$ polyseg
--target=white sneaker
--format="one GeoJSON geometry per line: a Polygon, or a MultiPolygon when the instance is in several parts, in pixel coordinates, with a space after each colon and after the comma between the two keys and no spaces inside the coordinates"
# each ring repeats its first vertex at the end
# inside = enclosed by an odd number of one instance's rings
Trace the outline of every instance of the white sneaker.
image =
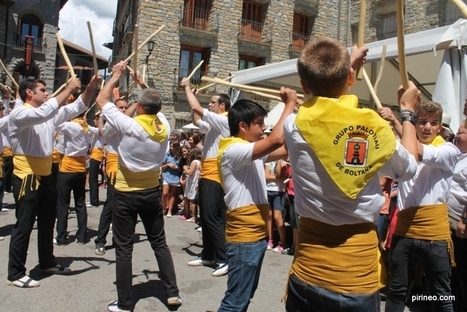
{"type": "Polygon", "coordinates": [[[187,264],[190,266],[210,266],[215,265],[215,261],[213,260],[204,260],[200,257],[197,258],[188,262],[187,264]]]}
{"type": "Polygon", "coordinates": [[[178,296],[174,297],[171,297],[167,299],[167,304],[170,306],[178,306],[182,305],[182,301],[180,297],[178,296]]]}
{"type": "Polygon", "coordinates": [[[228,264],[226,263],[222,263],[224,264],[218,264],[217,268],[213,271],[211,275],[217,277],[222,276],[228,273],[228,264]]]}
{"type": "Polygon", "coordinates": [[[92,206],[90,202],[86,202],[86,208],[91,208],[92,206]]]}
{"type": "Polygon", "coordinates": [[[197,228],[198,233],[199,232],[202,232],[202,227],[201,226],[197,228]]]}
{"type": "Polygon", "coordinates": [[[118,300],[114,300],[114,301],[109,302],[107,307],[109,312],[122,312],[131,311],[131,310],[119,308],[118,305],[118,300]]]}

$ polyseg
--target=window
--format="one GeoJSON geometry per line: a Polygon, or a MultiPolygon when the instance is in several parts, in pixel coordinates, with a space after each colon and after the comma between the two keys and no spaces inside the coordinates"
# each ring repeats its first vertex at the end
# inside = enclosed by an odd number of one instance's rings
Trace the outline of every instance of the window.
{"type": "MultiPolygon", "coordinates": [[[[460,10],[450,1],[446,1],[445,7],[444,18],[444,25],[447,25],[452,24],[460,18],[462,17],[462,14],[460,10]]],[[[464,3],[467,3],[467,1],[463,0],[464,3]]]]}
{"type": "Polygon", "coordinates": [[[183,17],[182,24],[185,28],[186,27],[203,30],[207,30],[209,25],[209,15],[211,7],[211,0],[185,0],[183,17]]]}
{"type": "Polygon", "coordinates": [[[264,60],[263,58],[259,58],[246,55],[239,55],[239,64],[238,69],[241,70],[256,67],[262,65],[264,65],[264,60]]]}
{"type": "Polygon", "coordinates": [[[33,44],[33,50],[42,50],[42,24],[38,17],[34,15],[30,14],[25,14],[20,20],[18,24],[18,31],[16,43],[16,47],[25,47],[25,42],[26,36],[30,36],[34,37],[33,44]]]}
{"type": "Polygon", "coordinates": [[[358,24],[355,24],[351,25],[351,32],[352,40],[352,44],[357,44],[358,42],[358,24]]]}
{"type": "Polygon", "coordinates": [[[189,75],[195,67],[199,64],[201,60],[205,60],[203,64],[191,78],[192,84],[197,85],[201,85],[201,77],[207,74],[210,53],[209,49],[204,49],[196,47],[182,46],[180,54],[179,80],[189,75]]]}
{"type": "Polygon", "coordinates": [[[314,19],[302,14],[294,13],[293,22],[292,43],[292,47],[296,50],[301,50],[306,44],[309,40],[309,36],[311,32],[312,26],[313,28],[314,19]]]}
{"type": "Polygon", "coordinates": [[[397,36],[397,24],[396,13],[389,13],[391,14],[383,15],[382,18],[382,35],[383,39],[391,38],[397,36]]]}
{"type": "Polygon", "coordinates": [[[261,41],[262,37],[263,19],[263,5],[255,2],[247,0],[243,2],[242,18],[241,23],[241,35],[243,39],[253,41],[261,41]]]}

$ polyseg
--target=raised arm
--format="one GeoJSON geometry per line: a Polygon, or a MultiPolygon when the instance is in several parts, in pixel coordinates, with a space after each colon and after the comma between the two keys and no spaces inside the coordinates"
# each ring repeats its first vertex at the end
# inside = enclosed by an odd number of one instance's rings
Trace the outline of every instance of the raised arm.
{"type": "Polygon", "coordinates": [[[392,111],[389,107],[383,107],[378,110],[378,114],[384,119],[389,122],[390,122],[396,133],[399,138],[402,136],[402,125],[399,121],[395,116],[392,111]]]}
{"type": "Polygon", "coordinates": [[[189,79],[187,78],[183,78],[181,82],[181,85],[185,87],[185,91],[187,96],[187,99],[191,109],[192,120],[195,125],[197,124],[199,120],[203,117],[204,113],[204,108],[202,107],[197,99],[195,94],[191,88],[189,79]]]}
{"type": "Polygon", "coordinates": [[[114,65],[113,68],[112,72],[112,76],[108,82],[104,85],[96,99],[96,103],[101,111],[103,107],[104,107],[104,105],[108,103],[110,98],[111,97],[113,88],[117,86],[119,81],[121,77],[125,72],[127,63],[122,61],[120,61],[120,62],[114,65]]]}
{"type": "Polygon", "coordinates": [[[416,130],[415,126],[409,119],[403,116],[415,116],[415,112],[418,106],[420,101],[421,93],[414,84],[411,80],[409,83],[409,88],[406,90],[404,90],[401,85],[398,92],[399,102],[401,111],[402,121],[402,131],[401,142],[404,147],[414,156],[416,160],[420,159],[419,152],[422,144],[418,142],[416,135],[416,130]]]}

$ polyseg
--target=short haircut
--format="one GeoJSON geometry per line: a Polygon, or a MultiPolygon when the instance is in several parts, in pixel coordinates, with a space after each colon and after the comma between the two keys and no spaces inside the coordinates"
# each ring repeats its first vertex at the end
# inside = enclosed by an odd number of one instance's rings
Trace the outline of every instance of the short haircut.
{"type": "Polygon", "coordinates": [[[251,125],[253,121],[259,118],[263,118],[267,115],[267,111],[263,107],[257,103],[246,99],[239,100],[230,108],[228,116],[228,121],[230,129],[231,136],[235,136],[240,132],[239,123],[244,121],[247,125],[251,125]]]}
{"type": "Polygon", "coordinates": [[[345,46],[337,40],[331,38],[323,37],[309,42],[302,51],[297,63],[298,74],[304,85],[306,86],[313,96],[320,96],[332,98],[336,98],[340,97],[342,91],[348,82],[349,71],[351,67],[350,56],[345,46]]]}
{"type": "Polygon", "coordinates": [[[221,93],[217,94],[214,94],[220,97],[218,99],[219,104],[222,103],[224,103],[225,111],[229,111],[231,105],[230,101],[230,97],[227,94],[221,93]]]}
{"type": "Polygon", "coordinates": [[[435,113],[439,115],[439,122],[442,123],[442,118],[443,110],[440,104],[436,102],[430,101],[423,101],[418,107],[416,112],[418,116],[419,114],[423,112],[430,113],[435,113]]]}
{"type": "Polygon", "coordinates": [[[156,90],[152,88],[147,88],[142,90],[138,97],[139,102],[146,114],[156,114],[160,112],[162,105],[162,95],[156,90]]]}
{"type": "Polygon", "coordinates": [[[27,97],[26,90],[29,89],[35,92],[35,88],[37,87],[37,83],[42,83],[45,87],[46,85],[45,81],[41,80],[42,79],[27,78],[25,79],[24,79],[19,88],[19,93],[21,98],[23,102],[26,102],[27,97]]]}

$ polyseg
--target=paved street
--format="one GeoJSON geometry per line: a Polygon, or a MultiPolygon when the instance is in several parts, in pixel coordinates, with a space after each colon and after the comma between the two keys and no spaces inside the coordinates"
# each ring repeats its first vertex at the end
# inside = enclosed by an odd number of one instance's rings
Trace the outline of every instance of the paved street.
{"type": "MultiPolygon", "coordinates": [[[[14,210],[7,212],[0,212],[0,236],[5,237],[0,243],[0,293],[1,311],[45,311],[49,312],[76,311],[106,311],[108,302],[117,298],[115,283],[115,257],[113,249],[107,250],[106,256],[95,256],[94,251],[94,241],[101,207],[88,209],[89,217],[88,225],[90,242],[83,246],[76,244],[73,236],[76,230],[76,219],[74,214],[70,215],[68,223],[70,234],[70,243],[66,246],[55,247],[55,255],[59,263],[69,265],[74,271],[71,276],[47,275],[41,274],[38,267],[37,248],[37,231],[33,231],[26,265],[30,276],[41,283],[40,288],[22,289],[6,285],[8,254],[11,229],[15,222],[14,210]]],[[[195,230],[196,224],[182,221],[175,217],[165,219],[167,240],[174,259],[178,283],[183,304],[177,311],[216,311],[226,289],[227,276],[213,278],[210,274],[212,269],[208,267],[190,267],[185,264],[201,252],[201,234],[195,230]]],[[[142,224],[137,224],[133,258],[133,293],[136,303],[135,311],[167,311],[166,300],[162,284],[158,276],[158,268],[153,254],[145,235],[142,224]]],[[[284,292],[287,273],[293,257],[267,251],[259,286],[248,311],[284,311],[284,305],[279,301],[284,292]]],[[[4,202],[13,204],[12,194],[6,194],[4,202]]],[[[100,188],[100,199],[105,199],[105,189],[100,188]]],[[[107,241],[111,241],[110,234],[107,241]]]]}

